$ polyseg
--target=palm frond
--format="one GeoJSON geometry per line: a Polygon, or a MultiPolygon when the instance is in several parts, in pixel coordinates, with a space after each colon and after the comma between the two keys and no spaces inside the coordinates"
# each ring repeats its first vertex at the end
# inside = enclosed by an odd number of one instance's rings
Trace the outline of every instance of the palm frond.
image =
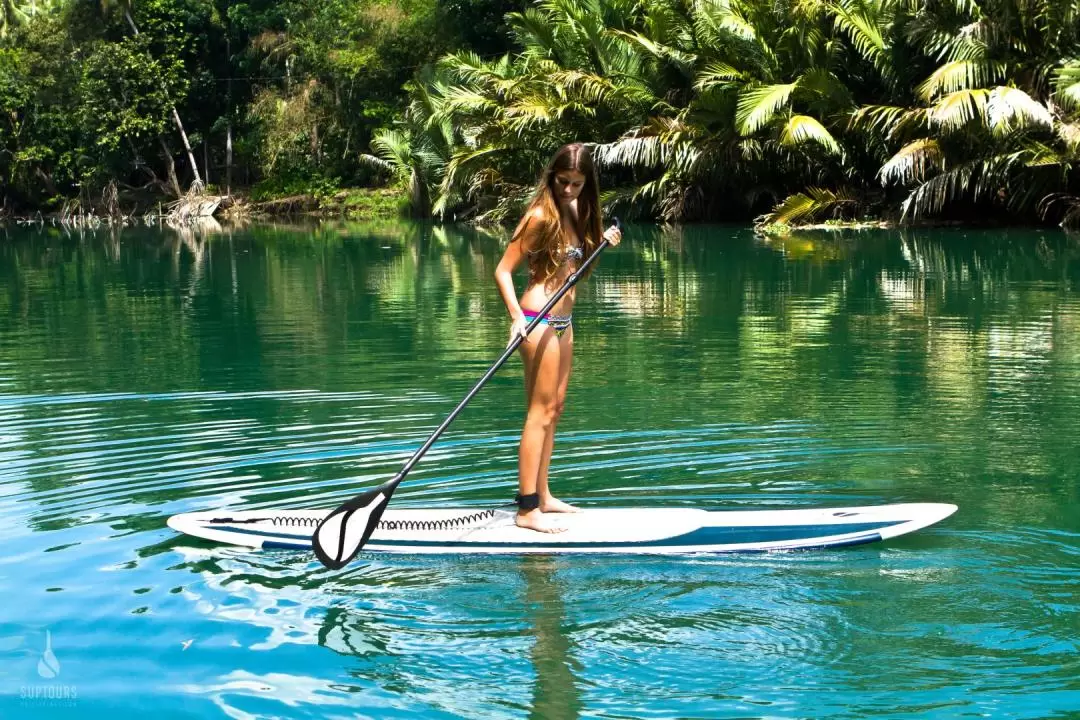
{"type": "Polygon", "coordinates": [[[1025,148],[1026,153],[1025,166],[1034,168],[1041,167],[1057,167],[1068,168],[1071,164],[1070,159],[1053,148],[1043,143],[1032,143],[1025,148]]]}
{"type": "Polygon", "coordinates": [[[1038,211],[1044,220],[1060,218],[1059,224],[1062,228],[1071,229],[1080,228],[1080,196],[1073,195],[1068,193],[1051,193],[1040,200],[1038,207],[1038,211]]]}
{"type": "Polygon", "coordinates": [[[745,73],[725,62],[714,61],[705,66],[697,75],[694,84],[695,89],[702,93],[714,87],[728,85],[743,78],[745,73]]]}
{"type": "Polygon", "coordinates": [[[1071,111],[1080,110],[1080,63],[1071,63],[1057,69],[1054,74],[1054,97],[1061,106],[1071,111]]]}
{"type": "Polygon", "coordinates": [[[792,115],[785,125],[781,135],[781,144],[796,147],[809,142],[816,143],[832,154],[837,155],[843,154],[841,147],[825,127],[815,118],[805,115],[792,115]]]}
{"type": "Polygon", "coordinates": [[[924,181],[929,171],[942,169],[944,165],[944,154],[936,139],[922,138],[906,145],[884,164],[878,172],[878,177],[883,186],[892,183],[907,184],[924,181]]]}
{"type": "Polygon", "coordinates": [[[470,187],[472,175],[483,169],[483,163],[491,161],[492,156],[506,151],[508,147],[501,145],[487,145],[480,148],[463,148],[456,151],[447,164],[438,189],[438,196],[434,205],[435,210],[441,215],[445,213],[453,198],[465,195],[463,188],[470,187]]]}
{"type": "Polygon", "coordinates": [[[927,102],[931,102],[941,95],[959,91],[983,88],[1004,76],[1005,70],[1004,63],[976,59],[972,60],[955,60],[945,63],[932,73],[917,89],[918,94],[927,102]]]}
{"type": "Polygon", "coordinates": [[[747,163],[757,163],[762,161],[765,157],[766,147],[764,143],[760,140],[752,138],[744,138],[738,142],[737,147],[739,157],[747,163]]]}
{"type": "Polygon", "coordinates": [[[511,13],[507,15],[507,22],[513,30],[515,36],[528,51],[549,57],[554,55],[556,46],[556,31],[558,26],[544,13],[536,8],[528,8],[520,13],[511,13]]]}
{"type": "Polygon", "coordinates": [[[1058,137],[1064,144],[1068,153],[1072,156],[1073,161],[1080,161],[1080,122],[1069,123],[1061,122],[1056,124],[1056,133],[1058,137]]]}
{"type": "Polygon", "coordinates": [[[621,166],[630,168],[645,169],[655,168],[662,164],[668,153],[663,139],[656,135],[634,135],[621,138],[615,142],[597,145],[594,151],[596,157],[601,166],[621,166]]]}
{"type": "Polygon", "coordinates": [[[984,89],[962,90],[951,93],[941,98],[928,110],[927,118],[929,126],[951,131],[956,130],[975,120],[984,121],[986,114],[986,108],[990,92],[984,89]]]}
{"type": "Polygon", "coordinates": [[[376,132],[371,142],[375,155],[393,168],[395,173],[404,174],[412,165],[412,148],[409,137],[403,132],[391,129],[384,129],[376,132]]]}
{"type": "Polygon", "coordinates": [[[729,0],[712,0],[701,2],[693,2],[693,20],[695,27],[695,32],[704,39],[714,41],[720,39],[726,33],[745,40],[756,40],[758,36],[757,28],[745,15],[743,10],[738,3],[734,3],[729,0]]]}
{"type": "Polygon", "coordinates": [[[923,108],[912,108],[895,106],[869,105],[860,108],[849,117],[848,128],[855,130],[859,130],[888,139],[896,138],[907,132],[926,127],[927,119],[927,111],[923,108]]]}
{"type": "Polygon", "coordinates": [[[987,102],[986,111],[989,126],[997,135],[1004,135],[1016,129],[1036,125],[1040,125],[1048,129],[1053,127],[1053,119],[1046,107],[1033,99],[1024,91],[1014,87],[998,86],[991,91],[987,102]]]}
{"type": "Polygon", "coordinates": [[[788,196],[784,201],[764,217],[764,224],[773,224],[797,225],[829,215],[836,216],[844,209],[854,207],[857,203],[857,198],[845,191],[832,191],[824,188],[810,187],[806,191],[788,196]]]}
{"type": "Polygon", "coordinates": [[[661,60],[670,61],[684,71],[688,71],[696,64],[698,57],[696,53],[688,52],[675,47],[658,42],[636,31],[627,31],[615,30],[612,34],[625,40],[642,49],[651,56],[661,60]]]}
{"type": "Polygon", "coordinates": [[[947,170],[919,185],[903,202],[901,221],[939,213],[949,201],[954,200],[965,195],[974,196],[973,180],[977,169],[977,162],[968,162],[947,170]]]}
{"type": "Polygon", "coordinates": [[[802,97],[806,97],[811,104],[820,110],[832,112],[840,109],[847,111],[854,109],[856,104],[849,88],[835,73],[825,68],[811,68],[798,77],[796,84],[802,97]],[[813,95],[808,96],[806,90],[813,95]]]}
{"type": "Polygon", "coordinates": [[[736,114],[736,123],[741,134],[746,135],[751,135],[770,122],[781,109],[790,102],[791,96],[797,87],[796,83],[790,83],[753,87],[740,93],[736,114]]]}
{"type": "Polygon", "coordinates": [[[443,111],[446,115],[461,114],[488,114],[497,116],[501,113],[503,106],[493,98],[479,90],[464,86],[454,86],[447,89],[444,99],[443,111]]]}
{"type": "Polygon", "coordinates": [[[509,56],[505,56],[494,62],[487,62],[473,51],[461,51],[444,56],[440,62],[441,67],[453,77],[465,82],[478,83],[486,83],[506,79],[512,72],[509,56]]]}
{"type": "Polygon", "coordinates": [[[358,161],[363,166],[369,167],[378,171],[385,172],[391,175],[395,175],[398,169],[397,165],[375,155],[364,153],[358,154],[358,161]]]}
{"type": "Polygon", "coordinates": [[[834,24],[836,28],[848,36],[859,53],[876,67],[881,68],[885,66],[884,60],[887,49],[885,40],[876,24],[866,13],[873,6],[862,6],[849,2],[845,3],[841,2],[830,5],[830,9],[834,15],[834,24]]]}
{"type": "Polygon", "coordinates": [[[589,72],[571,69],[558,71],[549,76],[552,85],[571,92],[579,99],[589,103],[602,103],[615,92],[615,86],[608,78],[589,72]]]}

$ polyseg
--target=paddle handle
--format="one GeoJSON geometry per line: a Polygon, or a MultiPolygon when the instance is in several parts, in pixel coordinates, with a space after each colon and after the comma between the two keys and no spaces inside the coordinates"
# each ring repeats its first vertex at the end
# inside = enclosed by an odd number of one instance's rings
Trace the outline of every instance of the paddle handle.
{"type": "MultiPolygon", "coordinates": [[[[518,334],[507,347],[502,354],[454,409],[415,453],[409,459],[388,485],[391,493],[470,401],[517,349],[526,338],[518,334]]],[[[609,244],[608,239],[603,239],[595,251],[568,278],[562,287],[555,293],[527,326],[525,336],[544,320],[547,314],[557,303],[578,281],[583,274],[609,244]]],[[[618,218],[613,218],[615,226],[621,228],[618,218]]]]}

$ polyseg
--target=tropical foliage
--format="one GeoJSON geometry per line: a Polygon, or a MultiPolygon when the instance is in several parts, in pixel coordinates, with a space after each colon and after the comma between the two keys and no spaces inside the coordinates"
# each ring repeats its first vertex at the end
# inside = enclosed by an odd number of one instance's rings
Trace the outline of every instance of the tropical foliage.
{"type": "Polygon", "coordinates": [[[1080,223],[1080,4],[1074,0],[946,0],[930,2],[911,0],[542,0],[510,20],[519,52],[486,62],[468,54],[449,54],[423,92],[435,100],[430,119],[450,123],[457,141],[438,187],[437,212],[460,203],[501,218],[516,208],[541,160],[568,137],[595,142],[610,187],[608,201],[641,215],[673,221],[765,215],[767,221],[790,223],[871,213],[907,218],[995,216],[1080,223]]]}
{"type": "Polygon", "coordinates": [[[348,185],[394,183],[403,189],[415,214],[482,221],[506,221],[519,212],[546,157],[569,139],[593,143],[603,171],[606,203],[625,215],[674,221],[760,218],[767,222],[794,223],[872,216],[901,220],[988,219],[1080,224],[1080,0],[328,0],[226,4],[211,0],[150,0],[91,11],[74,1],[28,16],[19,0],[6,0],[0,57],[0,172],[6,184],[5,203],[39,204],[75,191],[91,194],[109,178],[167,189],[173,160],[183,183],[193,180],[200,150],[211,182],[284,184],[281,177],[348,185]],[[174,113],[188,123],[194,157],[185,154],[174,113]],[[71,52],[88,61],[77,65],[58,61],[71,52]],[[134,37],[122,19],[126,16],[143,31],[134,37]]]}
{"type": "Polygon", "coordinates": [[[321,186],[360,186],[383,181],[383,176],[360,158],[370,150],[374,132],[398,118],[410,102],[406,86],[419,70],[447,52],[482,43],[487,54],[510,48],[503,15],[524,4],[517,0],[285,0],[0,0],[0,210],[56,209],[73,199],[85,208],[100,208],[101,190],[115,183],[131,196],[157,202],[161,194],[176,195],[200,180],[222,189],[266,183],[273,187],[321,186]]]}

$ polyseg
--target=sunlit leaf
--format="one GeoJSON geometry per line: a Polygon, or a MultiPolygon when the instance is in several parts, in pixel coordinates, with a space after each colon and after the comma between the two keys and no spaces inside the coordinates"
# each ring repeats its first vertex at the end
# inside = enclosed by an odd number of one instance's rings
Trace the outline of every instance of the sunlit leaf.
{"type": "Polygon", "coordinates": [[[760,86],[749,89],[740,94],[736,115],[736,120],[740,133],[744,135],[751,135],[771,121],[780,110],[789,103],[792,94],[796,87],[796,83],[760,86]]]}
{"type": "Polygon", "coordinates": [[[919,95],[926,101],[932,101],[939,96],[964,90],[971,90],[983,88],[1004,76],[1005,64],[976,59],[977,60],[955,60],[944,64],[932,73],[918,88],[919,95]]]}
{"type": "Polygon", "coordinates": [[[793,115],[786,123],[781,135],[781,143],[786,145],[799,146],[808,142],[816,143],[831,153],[838,155],[842,152],[840,146],[829,132],[819,121],[812,117],[804,115],[793,115]]]}
{"type": "Polygon", "coordinates": [[[944,162],[944,155],[936,139],[922,138],[906,145],[884,164],[878,172],[878,177],[884,186],[892,183],[907,184],[924,181],[931,170],[942,170],[944,162]]]}
{"type": "Polygon", "coordinates": [[[927,117],[930,126],[950,131],[957,130],[974,121],[984,122],[986,118],[986,109],[990,94],[989,90],[977,89],[975,90],[962,90],[951,93],[938,100],[929,110],[927,117]]]}
{"type": "Polygon", "coordinates": [[[1015,129],[1037,125],[1050,129],[1053,124],[1053,119],[1046,107],[1033,99],[1026,92],[1014,87],[998,86],[991,91],[986,108],[988,124],[997,134],[1004,134],[1015,129]]]}

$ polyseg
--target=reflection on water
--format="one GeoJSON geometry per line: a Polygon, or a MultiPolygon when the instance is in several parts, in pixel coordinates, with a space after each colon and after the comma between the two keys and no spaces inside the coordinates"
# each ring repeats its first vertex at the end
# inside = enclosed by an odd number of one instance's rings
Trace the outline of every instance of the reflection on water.
{"type": "MultiPolygon", "coordinates": [[[[164,524],[172,513],[209,508],[327,507],[395,472],[503,350],[507,320],[491,277],[506,235],[404,222],[297,227],[266,226],[8,234],[0,246],[0,591],[7,600],[0,626],[0,660],[12,687],[56,681],[79,687],[78,711],[250,717],[762,717],[1049,717],[1080,708],[1075,565],[1080,555],[1080,445],[1080,241],[1058,233],[979,231],[820,233],[758,239],[747,228],[632,228],[578,292],[575,368],[551,470],[559,494],[588,506],[796,507],[908,501],[953,501],[961,510],[941,526],[882,545],[834,552],[724,558],[434,558],[364,555],[343,573],[326,572],[306,554],[231,550],[175,536],[164,524]],[[33,652],[5,639],[47,635],[60,673],[43,681],[33,652]],[[151,679],[133,687],[132,666],[151,679]]],[[[523,411],[520,366],[514,361],[497,374],[394,494],[395,505],[488,507],[505,503],[515,492],[516,445],[523,411]]],[[[0,715],[48,717],[72,708],[23,705],[0,687],[0,715]]]]}
{"type": "Polygon", "coordinates": [[[526,586],[523,612],[532,624],[535,640],[531,655],[536,680],[528,717],[549,720],[577,720],[583,708],[582,697],[575,674],[582,667],[573,659],[571,640],[565,628],[566,619],[561,587],[557,577],[557,562],[553,557],[527,556],[520,559],[520,570],[526,586]]]}

